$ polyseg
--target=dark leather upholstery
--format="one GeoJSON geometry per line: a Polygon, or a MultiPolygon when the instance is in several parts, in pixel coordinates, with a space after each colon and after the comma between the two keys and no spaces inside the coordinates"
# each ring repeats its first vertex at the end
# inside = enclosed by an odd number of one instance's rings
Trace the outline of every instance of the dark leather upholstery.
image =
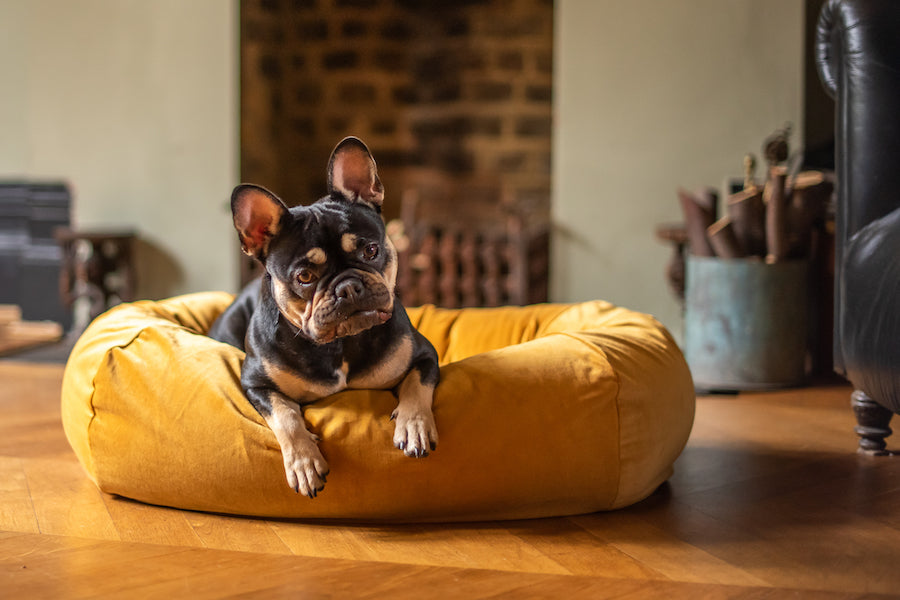
{"type": "Polygon", "coordinates": [[[880,405],[900,414],[900,0],[828,0],[823,8],[818,23],[816,54],[820,77],[836,103],[835,123],[836,133],[835,163],[837,184],[834,368],[880,405]]]}

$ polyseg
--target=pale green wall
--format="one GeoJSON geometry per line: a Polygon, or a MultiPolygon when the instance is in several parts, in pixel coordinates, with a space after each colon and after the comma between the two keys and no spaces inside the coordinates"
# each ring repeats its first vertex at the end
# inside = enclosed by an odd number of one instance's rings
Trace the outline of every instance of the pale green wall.
{"type": "Polygon", "coordinates": [[[75,191],[74,221],[80,228],[133,227],[139,232],[139,295],[151,297],[207,289],[233,289],[237,286],[236,245],[226,200],[238,177],[238,0],[3,0],[0,4],[0,132],[0,177],[61,178],[69,181],[75,191]]]}
{"type": "Polygon", "coordinates": [[[763,138],[788,120],[795,125],[794,141],[802,139],[804,6],[802,0],[558,0],[555,27],[553,181],[552,213],[556,228],[554,237],[552,295],[555,300],[574,301],[599,298],[656,315],[679,336],[682,327],[680,309],[667,288],[663,274],[670,250],[653,237],[657,223],[681,220],[675,189],[721,184],[726,176],[740,176],[743,154],[759,151],[763,138]]]}

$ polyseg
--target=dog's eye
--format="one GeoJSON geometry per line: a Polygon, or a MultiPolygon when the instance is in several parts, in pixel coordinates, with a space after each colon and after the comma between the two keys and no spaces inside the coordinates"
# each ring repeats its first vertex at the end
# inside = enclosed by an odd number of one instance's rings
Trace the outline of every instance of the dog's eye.
{"type": "Polygon", "coordinates": [[[379,248],[378,244],[373,243],[366,246],[363,251],[364,257],[368,260],[373,260],[378,257],[379,252],[379,248]]]}
{"type": "Polygon", "coordinates": [[[303,268],[297,273],[297,277],[298,281],[302,284],[307,284],[311,283],[317,279],[315,273],[308,269],[303,268]]]}

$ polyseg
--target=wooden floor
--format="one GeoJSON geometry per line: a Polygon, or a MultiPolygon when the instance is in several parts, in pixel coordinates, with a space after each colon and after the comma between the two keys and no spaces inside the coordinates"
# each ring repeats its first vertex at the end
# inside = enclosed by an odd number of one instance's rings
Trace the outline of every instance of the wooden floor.
{"type": "Polygon", "coordinates": [[[255,520],[153,507],[101,494],[84,476],[63,435],[57,406],[62,367],[0,361],[0,598],[135,598],[306,597],[310,598],[505,597],[550,598],[873,598],[900,594],[900,457],[872,458],[856,454],[848,386],[817,387],[785,392],[699,398],[695,430],[670,482],[645,502],[622,511],[544,520],[453,525],[383,526],[255,520]]]}

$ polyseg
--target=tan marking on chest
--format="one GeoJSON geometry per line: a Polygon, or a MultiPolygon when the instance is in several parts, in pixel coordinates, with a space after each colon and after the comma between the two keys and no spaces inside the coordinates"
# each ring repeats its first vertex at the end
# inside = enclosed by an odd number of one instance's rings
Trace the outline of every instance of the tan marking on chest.
{"type": "Polygon", "coordinates": [[[372,368],[360,373],[354,373],[347,383],[347,388],[358,389],[392,389],[404,378],[409,370],[413,351],[413,341],[408,337],[404,337],[388,351],[387,355],[372,368]]]}
{"type": "Polygon", "coordinates": [[[301,404],[311,402],[338,392],[347,388],[347,366],[345,362],[340,369],[334,371],[335,378],[334,382],[323,382],[311,380],[299,375],[294,371],[269,361],[263,361],[264,370],[268,377],[283,394],[301,404]]]}

